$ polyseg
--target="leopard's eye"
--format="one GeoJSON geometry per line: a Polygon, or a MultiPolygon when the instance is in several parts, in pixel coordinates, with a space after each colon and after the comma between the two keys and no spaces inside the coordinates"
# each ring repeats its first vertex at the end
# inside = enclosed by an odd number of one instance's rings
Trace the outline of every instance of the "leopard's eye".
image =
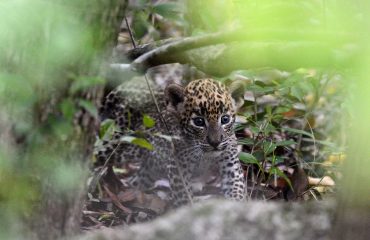
{"type": "Polygon", "coordinates": [[[204,118],[200,117],[196,117],[192,119],[195,126],[197,126],[201,127],[205,126],[205,122],[204,118]]]}
{"type": "Polygon", "coordinates": [[[221,117],[221,124],[224,124],[222,125],[229,123],[230,121],[230,116],[229,115],[225,115],[221,117]]]}

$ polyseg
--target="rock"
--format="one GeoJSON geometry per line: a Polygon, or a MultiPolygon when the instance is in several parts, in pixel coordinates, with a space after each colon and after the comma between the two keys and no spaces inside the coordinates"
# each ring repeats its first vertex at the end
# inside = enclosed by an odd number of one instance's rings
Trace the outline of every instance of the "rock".
{"type": "Polygon", "coordinates": [[[323,239],[327,239],[332,224],[331,215],[334,209],[334,204],[327,202],[315,202],[302,204],[298,203],[266,202],[236,202],[224,200],[212,200],[196,204],[192,207],[188,206],[178,209],[151,222],[133,225],[125,229],[107,229],[94,231],[83,236],[77,239],[90,240],[143,240],[160,239],[164,240],[207,239],[213,240],[244,239],[258,239],[262,240],[281,239],[287,240],[292,239],[309,240],[313,239],[318,240],[323,239]]]}

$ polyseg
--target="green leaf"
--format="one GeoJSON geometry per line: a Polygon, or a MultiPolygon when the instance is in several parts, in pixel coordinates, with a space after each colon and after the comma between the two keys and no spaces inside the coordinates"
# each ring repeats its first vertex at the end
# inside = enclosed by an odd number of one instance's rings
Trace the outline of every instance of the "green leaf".
{"type": "Polygon", "coordinates": [[[143,138],[135,138],[132,142],[132,143],[137,145],[143,148],[145,148],[149,150],[153,150],[154,148],[152,144],[145,139],[143,138]]]}
{"type": "Polygon", "coordinates": [[[246,145],[250,146],[254,144],[254,140],[252,139],[246,138],[242,138],[244,139],[239,139],[238,142],[238,144],[242,145],[246,145]]]}
{"type": "Polygon", "coordinates": [[[302,90],[298,86],[295,86],[291,87],[291,95],[296,98],[300,101],[301,101],[304,96],[304,94],[302,90]]]}
{"type": "Polygon", "coordinates": [[[121,141],[123,141],[131,143],[137,145],[141,147],[149,150],[153,150],[154,148],[152,144],[145,139],[143,138],[138,138],[130,136],[123,136],[122,138],[121,136],[121,141]]]}
{"type": "Polygon", "coordinates": [[[296,144],[296,142],[291,140],[284,140],[286,141],[281,141],[274,144],[277,146],[289,146],[295,144],[296,144]]]}
{"type": "Polygon", "coordinates": [[[269,125],[268,123],[264,129],[264,133],[265,135],[269,135],[271,132],[275,132],[276,130],[276,129],[273,125],[269,123],[269,125]]]}
{"type": "Polygon", "coordinates": [[[116,129],[115,123],[114,120],[110,119],[106,119],[101,123],[100,128],[99,135],[100,139],[110,139],[110,138],[113,134],[116,129]]]}
{"type": "Polygon", "coordinates": [[[63,116],[67,119],[71,121],[72,120],[74,115],[76,111],[76,108],[72,100],[70,99],[66,99],[61,102],[60,106],[63,116]]]}
{"type": "Polygon", "coordinates": [[[250,164],[259,164],[259,162],[257,160],[252,154],[244,152],[240,152],[239,154],[239,158],[243,163],[250,164]]]}
{"type": "Polygon", "coordinates": [[[84,109],[89,112],[93,117],[98,118],[98,112],[96,107],[92,102],[82,99],[80,99],[79,102],[79,106],[84,107],[82,108],[86,108],[84,109]]]}
{"type": "Polygon", "coordinates": [[[263,151],[261,150],[257,150],[253,152],[253,156],[256,158],[258,162],[261,162],[265,160],[265,155],[263,151]]]}
{"type": "Polygon", "coordinates": [[[307,136],[313,139],[315,138],[314,135],[303,130],[286,127],[281,128],[286,131],[300,134],[307,136]]]}
{"type": "Polygon", "coordinates": [[[277,107],[274,112],[275,114],[284,113],[289,111],[293,108],[290,106],[279,106],[281,107],[277,107]]]}
{"type": "Polygon", "coordinates": [[[276,145],[274,143],[270,142],[264,142],[263,145],[263,149],[265,154],[267,155],[271,153],[276,149],[276,145]]]}
{"type": "Polygon", "coordinates": [[[284,163],[285,159],[282,157],[277,156],[273,156],[271,157],[267,157],[266,159],[274,165],[281,163],[284,163]]]}
{"type": "Polygon", "coordinates": [[[234,127],[233,131],[236,132],[245,128],[245,125],[244,124],[240,124],[236,123],[234,126],[234,127]]]}
{"type": "Polygon", "coordinates": [[[154,5],[152,9],[153,13],[159,14],[165,18],[172,19],[178,19],[181,12],[181,9],[178,3],[170,2],[166,2],[168,3],[161,3],[154,5]]]}
{"type": "Polygon", "coordinates": [[[260,133],[261,132],[260,128],[259,128],[255,126],[251,126],[250,129],[252,132],[252,133],[256,135],[260,133]]]}
{"type": "Polygon", "coordinates": [[[146,128],[152,128],[155,124],[155,120],[151,117],[148,115],[144,114],[143,117],[143,123],[146,128]]]}

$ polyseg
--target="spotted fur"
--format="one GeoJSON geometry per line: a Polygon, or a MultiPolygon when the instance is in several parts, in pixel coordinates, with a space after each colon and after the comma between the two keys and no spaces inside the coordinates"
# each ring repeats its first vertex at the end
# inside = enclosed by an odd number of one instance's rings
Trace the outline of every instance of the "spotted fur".
{"type": "MultiPolygon", "coordinates": [[[[177,206],[188,203],[192,197],[192,190],[190,186],[191,179],[202,175],[209,167],[217,165],[222,179],[222,190],[225,197],[238,200],[244,199],[244,179],[242,169],[238,157],[237,143],[233,128],[235,120],[235,108],[233,100],[223,84],[211,79],[199,79],[191,82],[185,87],[175,84],[169,84],[165,89],[164,94],[156,93],[166,124],[163,123],[152,102],[146,100],[151,98],[147,95],[143,108],[136,106],[137,115],[144,113],[150,114],[156,121],[155,127],[145,132],[145,136],[154,146],[153,152],[127,143],[120,142],[120,136],[129,128],[140,128],[139,124],[132,126],[127,126],[127,111],[132,108],[124,98],[121,91],[116,91],[110,102],[115,99],[118,110],[111,106],[111,112],[116,112],[108,116],[120,119],[118,123],[122,132],[116,134],[115,138],[103,143],[101,147],[96,149],[98,159],[105,160],[110,155],[114,155],[112,159],[124,161],[140,158],[142,160],[141,167],[133,182],[141,189],[149,188],[158,178],[165,177],[169,179],[174,199],[174,205],[177,206]],[[154,133],[169,134],[174,137],[171,141],[154,133]],[[117,150],[112,154],[113,148],[117,150]]],[[[110,109],[105,107],[105,111],[110,109]]]]}

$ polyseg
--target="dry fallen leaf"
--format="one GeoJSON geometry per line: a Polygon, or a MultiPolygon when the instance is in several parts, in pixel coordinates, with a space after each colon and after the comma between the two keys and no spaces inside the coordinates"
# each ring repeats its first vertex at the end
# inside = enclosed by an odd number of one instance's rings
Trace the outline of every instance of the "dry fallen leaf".
{"type": "Polygon", "coordinates": [[[127,190],[123,191],[125,192],[120,191],[117,195],[118,199],[122,202],[126,202],[135,200],[137,197],[139,193],[139,191],[135,189],[129,189],[127,190]]]}
{"type": "Polygon", "coordinates": [[[335,182],[332,178],[328,176],[323,176],[325,177],[319,178],[308,177],[309,184],[315,186],[328,186],[326,187],[331,186],[335,186],[335,182]]]}
{"type": "Polygon", "coordinates": [[[123,211],[123,212],[128,213],[132,213],[132,211],[130,209],[123,206],[116,195],[112,192],[109,189],[106,185],[103,185],[104,188],[107,193],[112,200],[114,204],[115,205],[123,211]]]}

